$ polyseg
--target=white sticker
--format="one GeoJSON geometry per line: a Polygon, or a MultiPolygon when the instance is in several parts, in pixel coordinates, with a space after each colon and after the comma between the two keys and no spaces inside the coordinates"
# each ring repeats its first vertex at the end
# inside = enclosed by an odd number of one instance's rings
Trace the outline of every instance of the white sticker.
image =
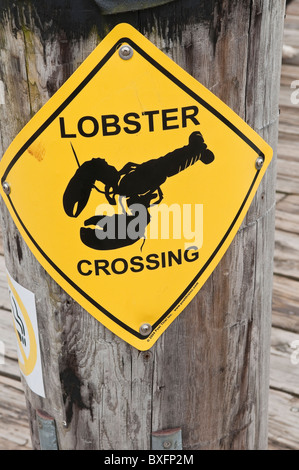
{"type": "Polygon", "coordinates": [[[20,370],[26,381],[30,389],[35,393],[45,398],[41,361],[38,328],[35,301],[35,295],[30,291],[19,284],[7,273],[9,292],[13,316],[14,327],[17,339],[17,350],[20,370]]]}

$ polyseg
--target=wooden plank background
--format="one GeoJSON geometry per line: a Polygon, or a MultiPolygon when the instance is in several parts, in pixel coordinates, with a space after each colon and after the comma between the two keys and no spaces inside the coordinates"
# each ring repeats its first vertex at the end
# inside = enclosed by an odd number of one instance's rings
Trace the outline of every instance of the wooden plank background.
{"type": "Polygon", "coordinates": [[[280,102],[280,118],[277,175],[277,192],[274,277],[271,366],[269,420],[269,449],[299,449],[299,349],[298,352],[298,364],[292,364],[291,359],[296,350],[292,346],[294,342],[299,340],[299,165],[299,105],[292,104],[291,95],[294,90],[291,86],[292,82],[299,79],[299,1],[296,0],[289,5],[285,22],[284,45],[295,47],[295,54],[291,57],[284,59],[282,68],[280,102]]]}

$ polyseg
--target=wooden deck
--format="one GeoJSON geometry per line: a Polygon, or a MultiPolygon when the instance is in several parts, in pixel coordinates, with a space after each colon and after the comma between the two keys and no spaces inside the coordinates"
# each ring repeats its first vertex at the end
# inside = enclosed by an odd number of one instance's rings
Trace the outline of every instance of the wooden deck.
{"type": "Polygon", "coordinates": [[[293,58],[284,59],[282,69],[280,103],[280,125],[279,130],[277,192],[274,274],[272,337],[269,418],[269,449],[299,449],[299,297],[299,147],[299,105],[292,104],[291,95],[294,91],[291,87],[292,82],[299,79],[299,0],[289,4],[285,24],[285,35],[284,44],[295,48],[297,53],[293,58]]]}
{"type": "MultiPolygon", "coordinates": [[[[269,450],[299,450],[299,235],[299,106],[291,103],[291,94],[295,91],[291,87],[292,82],[299,79],[299,0],[295,0],[288,8],[285,31],[285,44],[295,47],[298,52],[296,56],[285,60],[282,68],[281,91],[281,111],[278,153],[276,232],[274,274],[273,315],[271,362],[269,417],[269,450]]],[[[24,395],[20,379],[16,353],[16,342],[13,329],[5,275],[4,257],[0,249],[0,322],[1,326],[0,337],[0,450],[31,450],[31,442],[24,395]],[[3,361],[3,344],[5,347],[3,361]]]]}

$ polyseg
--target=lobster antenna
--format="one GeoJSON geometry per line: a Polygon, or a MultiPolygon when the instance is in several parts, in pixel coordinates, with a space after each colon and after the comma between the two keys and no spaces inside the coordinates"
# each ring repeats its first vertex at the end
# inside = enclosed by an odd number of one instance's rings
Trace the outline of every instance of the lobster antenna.
{"type": "Polygon", "coordinates": [[[73,153],[75,157],[78,167],[80,168],[80,164],[77,156],[73,146],[72,143],[73,142],[70,142],[71,148],[72,146],[73,153]]]}

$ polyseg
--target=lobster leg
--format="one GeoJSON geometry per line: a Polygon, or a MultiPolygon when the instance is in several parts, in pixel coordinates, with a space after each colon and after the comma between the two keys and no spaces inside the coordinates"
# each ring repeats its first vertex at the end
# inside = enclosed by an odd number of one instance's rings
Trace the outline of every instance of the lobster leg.
{"type": "Polygon", "coordinates": [[[158,192],[158,200],[152,203],[151,206],[155,205],[160,204],[163,199],[164,195],[163,197],[163,193],[160,187],[159,186],[157,190],[158,192]]]}

